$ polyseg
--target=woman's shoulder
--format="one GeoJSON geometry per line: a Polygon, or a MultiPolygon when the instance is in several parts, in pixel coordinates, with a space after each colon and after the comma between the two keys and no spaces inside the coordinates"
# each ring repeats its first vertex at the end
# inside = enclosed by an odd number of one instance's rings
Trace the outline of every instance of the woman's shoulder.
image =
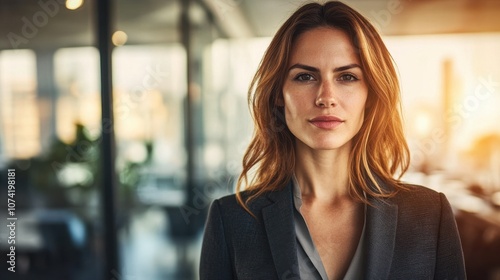
{"type": "Polygon", "coordinates": [[[239,204],[235,193],[231,194],[228,194],[216,199],[211,203],[216,204],[220,207],[226,210],[230,210],[232,209],[241,207],[240,204],[239,204]]]}
{"type": "MultiPolygon", "coordinates": [[[[245,210],[238,200],[236,194],[229,194],[214,200],[213,203],[214,205],[216,203],[221,210],[225,212],[229,212],[236,213],[246,212],[245,210]]],[[[251,199],[247,206],[252,212],[259,211],[264,207],[270,204],[269,200],[266,193],[264,193],[251,199]]],[[[255,191],[246,190],[241,192],[240,193],[241,201],[245,202],[253,194],[255,194],[255,191]]]]}
{"type": "Polygon", "coordinates": [[[398,207],[407,211],[413,212],[417,211],[423,213],[433,213],[440,212],[443,207],[449,208],[450,206],[446,196],[442,193],[432,189],[425,186],[413,184],[406,183],[402,183],[402,189],[390,200],[399,206],[398,207]]]}
{"type": "Polygon", "coordinates": [[[408,198],[427,201],[425,200],[439,200],[442,193],[428,187],[416,184],[406,183],[400,183],[402,187],[402,191],[398,192],[396,196],[400,198],[401,199],[408,199],[408,198]]]}

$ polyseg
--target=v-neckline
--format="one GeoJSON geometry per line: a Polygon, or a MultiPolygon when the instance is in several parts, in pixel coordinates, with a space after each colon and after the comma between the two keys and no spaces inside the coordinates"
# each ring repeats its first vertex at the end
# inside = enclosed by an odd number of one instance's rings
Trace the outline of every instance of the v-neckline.
{"type": "MultiPolygon", "coordinates": [[[[318,251],[310,233],[310,231],[306,221],[300,211],[302,204],[302,200],[300,187],[294,175],[293,177],[293,186],[292,190],[294,209],[295,231],[298,243],[301,248],[297,248],[303,250],[309,259],[310,263],[312,263],[323,280],[328,280],[328,276],[318,251]]],[[[344,276],[343,279],[362,279],[363,277],[362,273],[364,265],[363,253],[365,245],[365,237],[367,205],[363,204],[363,225],[356,249],[344,276]]]]}

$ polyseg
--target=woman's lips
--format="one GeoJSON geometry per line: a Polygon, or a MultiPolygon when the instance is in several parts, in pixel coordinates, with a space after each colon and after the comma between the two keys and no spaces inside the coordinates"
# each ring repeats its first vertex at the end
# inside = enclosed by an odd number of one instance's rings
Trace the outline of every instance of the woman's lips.
{"type": "Polygon", "coordinates": [[[333,129],[335,128],[344,122],[344,121],[337,117],[333,116],[319,116],[309,120],[310,123],[315,126],[322,129],[333,129]]]}

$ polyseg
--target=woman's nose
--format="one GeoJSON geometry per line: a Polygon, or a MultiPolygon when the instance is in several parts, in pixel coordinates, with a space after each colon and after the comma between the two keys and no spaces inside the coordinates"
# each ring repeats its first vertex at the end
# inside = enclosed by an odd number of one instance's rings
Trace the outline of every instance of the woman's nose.
{"type": "Polygon", "coordinates": [[[322,83],[319,92],[315,101],[316,106],[321,107],[327,107],[334,106],[338,103],[337,102],[335,95],[333,83],[326,81],[322,83]]]}

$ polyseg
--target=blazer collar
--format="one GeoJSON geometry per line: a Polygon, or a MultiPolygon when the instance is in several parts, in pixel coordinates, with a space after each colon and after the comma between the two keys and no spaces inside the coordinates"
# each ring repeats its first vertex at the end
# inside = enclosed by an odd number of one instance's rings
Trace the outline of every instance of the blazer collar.
{"type": "Polygon", "coordinates": [[[262,209],[263,220],[268,239],[269,244],[276,271],[279,279],[291,279],[292,276],[299,276],[297,252],[297,244],[294,226],[293,211],[292,188],[291,180],[283,190],[268,193],[268,198],[274,203],[262,209]]]}

